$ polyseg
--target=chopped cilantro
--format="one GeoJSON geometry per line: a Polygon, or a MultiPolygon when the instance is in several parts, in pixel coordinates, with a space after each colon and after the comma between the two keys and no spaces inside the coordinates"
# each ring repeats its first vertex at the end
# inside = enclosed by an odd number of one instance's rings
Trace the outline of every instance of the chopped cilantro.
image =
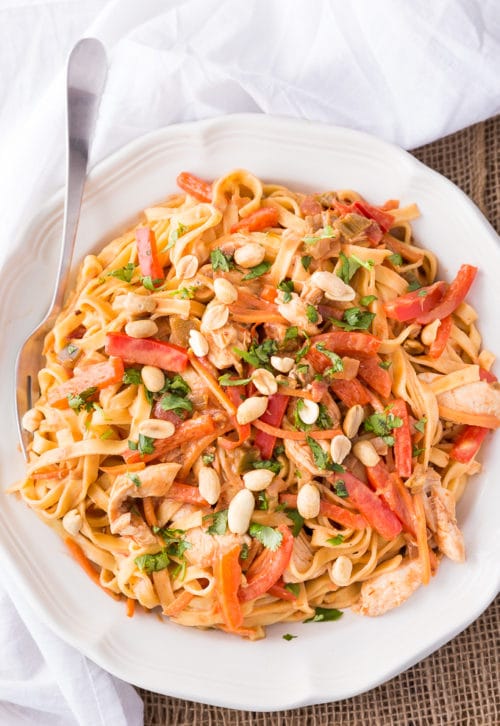
{"type": "Polygon", "coordinates": [[[285,583],[284,588],[296,597],[298,597],[300,592],[300,584],[298,583],[285,583]]]}
{"type": "Polygon", "coordinates": [[[128,440],[128,446],[129,450],[133,451],[137,451],[138,447],[138,444],[135,442],[131,440],[128,440]]]}
{"type": "Polygon", "coordinates": [[[386,258],[393,266],[399,266],[403,264],[403,260],[401,255],[397,253],[393,253],[395,254],[392,254],[386,258]]]}
{"type": "Polygon", "coordinates": [[[378,363],[379,367],[380,367],[386,370],[389,369],[392,364],[393,363],[389,360],[384,360],[386,361],[381,361],[378,363]]]}
{"type": "Polygon", "coordinates": [[[88,412],[93,409],[93,403],[88,400],[90,398],[96,393],[98,389],[94,386],[87,389],[83,391],[78,394],[68,394],[67,398],[70,409],[71,408],[77,413],[82,410],[86,410],[88,412]]]}
{"type": "Polygon", "coordinates": [[[335,482],[333,486],[336,495],[341,498],[347,498],[348,496],[348,492],[344,481],[340,479],[335,482]]]}
{"type": "Polygon", "coordinates": [[[271,527],[254,522],[251,522],[249,529],[249,534],[263,544],[264,546],[272,551],[276,551],[281,544],[283,537],[280,531],[271,527]]]}
{"type": "Polygon", "coordinates": [[[316,244],[319,240],[324,239],[328,239],[334,237],[336,233],[334,229],[329,224],[322,229],[315,235],[308,235],[303,238],[303,242],[308,245],[316,244]]]}
{"type": "Polygon", "coordinates": [[[263,261],[263,262],[249,269],[248,273],[242,277],[242,281],[245,281],[257,278],[267,273],[271,266],[271,263],[268,261],[263,261]]]}
{"type": "Polygon", "coordinates": [[[160,552],[155,554],[146,554],[135,558],[135,562],[140,570],[150,575],[153,572],[157,572],[167,568],[171,562],[165,549],[160,552]]]}
{"type": "Polygon", "coordinates": [[[301,263],[305,270],[307,271],[309,268],[311,264],[313,258],[309,255],[305,255],[301,257],[301,263]]]}
{"type": "Polygon", "coordinates": [[[228,514],[228,510],[221,510],[209,516],[213,518],[212,525],[208,527],[208,533],[211,535],[225,535],[227,528],[228,514]]]}
{"type": "Polygon", "coordinates": [[[304,623],[314,622],[318,622],[335,621],[342,617],[343,613],[342,611],[335,608],[328,608],[316,607],[314,616],[305,620],[304,623]]]}
{"type": "Polygon", "coordinates": [[[138,489],[142,486],[142,482],[137,474],[127,473],[127,478],[129,478],[138,489]]]}
{"type": "Polygon", "coordinates": [[[180,236],[182,236],[188,228],[186,226],[179,222],[177,228],[169,232],[168,243],[166,247],[163,252],[168,250],[172,248],[175,244],[180,236]]]}
{"type": "Polygon", "coordinates": [[[130,283],[132,279],[136,266],[134,263],[129,263],[121,268],[116,269],[108,273],[108,276],[114,277],[124,282],[130,283]]]}
{"type": "Polygon", "coordinates": [[[210,259],[213,271],[220,270],[224,272],[228,272],[234,267],[233,256],[229,254],[224,253],[220,248],[216,248],[210,252],[210,259]]]}
{"type": "Polygon", "coordinates": [[[247,543],[243,543],[241,548],[240,555],[240,560],[244,560],[248,559],[249,552],[249,548],[247,543]]]}
{"type": "Polygon", "coordinates": [[[293,523],[292,532],[293,537],[297,537],[303,527],[304,519],[299,513],[297,509],[289,508],[285,508],[285,513],[289,519],[291,519],[293,523]]]}
{"type": "Polygon", "coordinates": [[[160,399],[160,406],[165,411],[172,411],[178,415],[184,410],[190,413],[193,411],[193,404],[189,399],[172,393],[167,393],[160,399]]]}
{"type": "Polygon", "coordinates": [[[419,297],[425,297],[428,293],[429,292],[425,289],[420,289],[417,295],[419,297]]]}
{"type": "Polygon", "coordinates": [[[215,460],[215,454],[213,453],[207,453],[202,455],[202,460],[203,464],[207,466],[215,460]]]}
{"type": "Polygon", "coordinates": [[[408,290],[406,291],[411,292],[420,289],[422,286],[420,282],[416,279],[415,279],[408,283],[408,290]]]}
{"type": "Polygon", "coordinates": [[[325,405],[323,403],[319,403],[319,407],[320,411],[316,424],[321,430],[331,429],[333,425],[333,422],[327,410],[325,405]]]}
{"type": "Polygon", "coordinates": [[[334,325],[347,331],[360,330],[366,330],[370,327],[375,316],[375,314],[367,311],[362,311],[358,306],[344,310],[343,319],[340,321],[334,318],[329,319],[334,325]]]}
{"type": "Polygon", "coordinates": [[[427,418],[428,417],[424,416],[414,424],[414,428],[418,431],[422,433],[424,433],[425,425],[427,422],[427,418]]]}
{"type": "Polygon", "coordinates": [[[394,438],[391,434],[392,430],[396,428],[400,428],[403,424],[403,420],[399,417],[387,411],[380,413],[375,413],[365,419],[364,426],[365,430],[369,432],[373,432],[376,436],[380,436],[385,443],[390,446],[394,445],[394,438]]]}
{"type": "Polygon", "coordinates": [[[185,397],[191,390],[190,386],[180,374],[176,374],[171,378],[165,376],[165,382],[163,387],[159,393],[165,393],[169,392],[177,395],[185,397]]]}
{"type": "Polygon", "coordinates": [[[247,385],[252,380],[251,378],[237,379],[232,378],[230,373],[226,373],[218,378],[219,384],[222,386],[236,386],[247,385]]]}
{"type": "Polygon", "coordinates": [[[347,257],[344,252],[340,252],[339,257],[341,261],[341,266],[337,273],[338,276],[342,279],[344,283],[349,284],[351,279],[359,268],[359,267],[363,267],[368,270],[372,269],[374,265],[374,260],[369,260],[365,261],[354,255],[347,257]]]}
{"type": "Polygon", "coordinates": [[[282,468],[282,464],[278,461],[273,459],[267,460],[257,460],[252,462],[252,469],[267,469],[272,471],[273,473],[278,474],[282,468]]]}
{"type": "Polygon", "coordinates": [[[326,542],[331,545],[333,546],[337,546],[341,544],[344,540],[344,536],[341,534],[339,534],[335,536],[327,539],[326,542]]]}
{"type": "Polygon", "coordinates": [[[183,286],[183,287],[172,290],[166,294],[171,297],[176,297],[180,299],[193,299],[197,288],[196,286],[189,286],[187,287],[183,286]]]}
{"type": "Polygon", "coordinates": [[[416,445],[414,445],[412,451],[412,457],[417,457],[426,450],[424,449],[426,448],[421,448],[416,445]]]}
{"type": "Polygon", "coordinates": [[[275,446],[274,450],[274,454],[277,456],[279,456],[285,453],[285,449],[283,445],[282,444],[278,444],[280,445],[275,446]]]}
{"type": "Polygon", "coordinates": [[[306,315],[309,322],[313,324],[317,323],[319,319],[319,315],[317,310],[313,305],[309,304],[307,304],[306,309],[306,315]]]}
{"type": "Polygon", "coordinates": [[[258,493],[256,503],[256,508],[259,510],[264,511],[268,511],[269,507],[269,503],[267,495],[265,491],[262,491],[258,493]]]}
{"type": "Polygon", "coordinates": [[[326,470],[329,468],[329,464],[331,463],[329,455],[325,452],[318,442],[310,436],[306,436],[306,441],[310,448],[313,456],[314,462],[317,467],[322,470],[326,470]]]}
{"type": "Polygon", "coordinates": [[[107,430],[103,432],[100,436],[100,439],[105,440],[107,440],[111,438],[114,434],[114,433],[113,429],[109,428],[107,430]]]}
{"type": "Polygon", "coordinates": [[[138,450],[141,455],[149,454],[154,453],[154,438],[146,436],[142,434],[139,434],[138,441],[138,450]]]}
{"type": "Polygon", "coordinates": [[[239,355],[244,360],[251,365],[258,367],[268,366],[270,361],[270,357],[276,354],[278,350],[278,345],[276,341],[272,339],[267,339],[260,345],[253,343],[248,351],[245,351],[238,348],[233,348],[233,351],[239,355]]]}
{"type": "Polygon", "coordinates": [[[296,326],[292,326],[287,329],[287,330],[285,334],[284,341],[285,342],[296,339],[297,338],[299,334],[298,327],[296,326]]]}
{"type": "Polygon", "coordinates": [[[185,540],[183,536],[186,531],[179,529],[172,529],[164,527],[162,528],[155,526],[153,528],[153,532],[163,538],[166,546],[166,551],[169,557],[173,557],[182,558],[186,550],[192,547],[191,543],[185,540]]]}
{"type": "Polygon", "coordinates": [[[154,291],[163,284],[163,280],[158,278],[153,279],[151,276],[144,276],[140,278],[142,286],[150,291],[154,291]]]}
{"type": "Polygon", "coordinates": [[[124,384],[133,384],[138,385],[142,382],[141,373],[138,369],[132,368],[128,368],[124,370],[123,380],[122,378],[124,384]]]}
{"type": "Polygon", "coordinates": [[[305,356],[306,356],[310,349],[311,345],[310,339],[306,339],[305,343],[304,344],[295,355],[295,362],[298,363],[305,356]]]}
{"type": "Polygon", "coordinates": [[[280,282],[277,287],[279,290],[283,292],[283,302],[286,303],[290,302],[292,299],[292,294],[294,291],[294,284],[292,280],[287,280],[285,279],[280,282]]]}
{"type": "Polygon", "coordinates": [[[368,296],[361,297],[360,300],[360,304],[364,306],[367,306],[378,299],[375,295],[366,295],[368,296]]]}
{"type": "Polygon", "coordinates": [[[342,359],[339,355],[334,352],[329,350],[322,342],[316,344],[316,349],[323,354],[328,357],[332,364],[325,372],[328,375],[339,372],[343,372],[344,368],[342,359]]]}
{"type": "Polygon", "coordinates": [[[283,635],[282,638],[287,641],[291,641],[293,639],[297,638],[298,636],[290,634],[291,633],[287,633],[283,635]]]}

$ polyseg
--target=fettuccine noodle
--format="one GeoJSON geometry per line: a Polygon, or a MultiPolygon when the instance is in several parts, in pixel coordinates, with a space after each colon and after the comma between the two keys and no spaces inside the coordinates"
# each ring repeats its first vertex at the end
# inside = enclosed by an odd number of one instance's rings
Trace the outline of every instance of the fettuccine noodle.
{"type": "Polygon", "coordinates": [[[398,605],[435,574],[443,555],[462,562],[465,547],[454,510],[470,476],[481,469],[476,457],[485,436],[500,423],[500,394],[491,367],[495,357],[481,346],[476,313],[464,300],[478,270],[464,263],[451,284],[438,280],[436,256],[415,243],[410,223],[420,214],[415,204],[402,208],[396,200],[374,208],[352,190],[308,195],[262,181],[245,170],[236,170],[211,184],[184,172],[177,179],[183,192],[144,212],[144,222],[83,261],[75,289],[45,342],[46,366],[39,372],[40,398],[22,422],[33,435],[26,477],[13,488],[61,537],[88,574],[111,596],[125,599],[131,616],[136,602],[188,627],[217,628],[253,639],[263,637],[265,625],[283,621],[336,619],[347,606],[364,615],[379,615],[398,605]]]}

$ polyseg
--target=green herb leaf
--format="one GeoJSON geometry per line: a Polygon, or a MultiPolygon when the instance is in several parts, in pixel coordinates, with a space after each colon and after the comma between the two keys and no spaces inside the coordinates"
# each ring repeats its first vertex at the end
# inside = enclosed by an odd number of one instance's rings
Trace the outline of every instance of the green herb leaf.
{"type": "Polygon", "coordinates": [[[295,362],[298,363],[302,358],[306,356],[310,349],[311,345],[310,339],[306,339],[305,343],[304,344],[295,355],[295,362]]]}
{"type": "Polygon", "coordinates": [[[244,277],[243,275],[242,281],[245,281],[257,278],[267,273],[271,266],[271,262],[267,261],[263,261],[262,263],[249,269],[248,273],[244,277]]]}
{"type": "Polygon", "coordinates": [[[236,386],[247,385],[252,380],[251,377],[242,379],[235,379],[231,377],[231,374],[227,373],[218,378],[219,384],[222,386],[236,386]]]}
{"type": "Polygon", "coordinates": [[[241,548],[240,555],[240,560],[244,560],[248,559],[249,551],[249,547],[247,543],[243,543],[241,548]]]}
{"type": "Polygon", "coordinates": [[[285,513],[289,519],[291,519],[293,523],[292,532],[293,537],[297,537],[302,529],[304,523],[304,519],[299,513],[297,509],[289,508],[285,508],[285,513]]]}
{"type": "Polygon", "coordinates": [[[283,292],[283,302],[286,303],[290,302],[292,299],[292,294],[294,291],[294,284],[292,280],[287,280],[285,279],[280,282],[277,287],[278,289],[283,292]]]}
{"type": "Polygon", "coordinates": [[[412,451],[412,457],[417,457],[426,450],[425,449],[425,448],[418,447],[417,445],[414,445],[412,451]]]}
{"type": "Polygon", "coordinates": [[[425,289],[420,289],[417,296],[420,297],[425,297],[428,293],[429,292],[425,289]]]}
{"type": "Polygon", "coordinates": [[[267,469],[272,471],[273,473],[278,474],[282,468],[282,464],[278,461],[274,459],[268,460],[257,460],[252,462],[252,469],[267,469]]]}
{"type": "Polygon", "coordinates": [[[284,589],[288,591],[296,597],[298,597],[300,593],[300,584],[298,583],[287,583],[284,585],[284,589]]]}
{"type": "Polygon", "coordinates": [[[394,438],[391,434],[392,430],[400,427],[403,425],[403,421],[400,417],[396,416],[389,411],[386,411],[381,413],[375,413],[365,419],[364,426],[365,430],[369,432],[373,432],[376,436],[380,436],[385,443],[390,446],[394,446],[394,438]]]}
{"type": "Polygon", "coordinates": [[[248,351],[245,351],[238,348],[233,348],[233,352],[237,354],[244,360],[255,367],[264,367],[269,366],[271,356],[275,355],[278,350],[278,343],[273,339],[266,339],[262,344],[258,345],[253,343],[248,351]]]}
{"type": "Polygon", "coordinates": [[[153,572],[157,572],[167,568],[170,564],[170,560],[166,551],[164,550],[155,554],[146,554],[138,557],[134,560],[139,569],[147,574],[151,574],[153,572]]]}
{"type": "Polygon", "coordinates": [[[411,292],[420,289],[422,286],[420,282],[416,279],[413,279],[413,280],[409,282],[407,292],[411,292]]]}
{"type": "Polygon", "coordinates": [[[313,258],[309,255],[305,255],[301,257],[301,263],[305,270],[307,271],[309,268],[311,264],[313,258]]]}
{"type": "Polygon", "coordinates": [[[174,290],[168,291],[167,295],[170,297],[175,297],[181,299],[193,299],[196,292],[197,288],[196,286],[190,286],[186,287],[182,287],[174,290]]]}
{"type": "Polygon", "coordinates": [[[207,530],[210,535],[223,535],[227,532],[228,511],[226,508],[225,510],[221,510],[213,514],[213,521],[211,526],[207,530]]]}
{"type": "Polygon", "coordinates": [[[296,339],[299,335],[299,331],[297,326],[292,326],[287,329],[287,330],[285,334],[284,341],[285,342],[296,339]]]}
{"type": "Polygon", "coordinates": [[[177,395],[185,397],[191,390],[190,386],[180,374],[176,374],[171,378],[165,376],[165,382],[163,387],[159,393],[165,393],[169,392],[177,395]]]}
{"type": "Polygon", "coordinates": [[[183,558],[186,550],[192,547],[191,543],[185,540],[184,535],[185,531],[181,529],[173,529],[165,527],[162,528],[155,526],[152,531],[162,537],[166,545],[166,551],[169,557],[183,558]]]}
{"type": "Polygon", "coordinates": [[[319,428],[323,430],[330,429],[333,427],[333,422],[328,412],[326,407],[323,403],[319,403],[319,415],[316,424],[319,428]]]}
{"type": "Polygon", "coordinates": [[[142,482],[137,474],[127,473],[127,478],[129,478],[138,489],[142,486],[142,482]]]}
{"type": "Polygon", "coordinates": [[[328,469],[331,462],[329,455],[325,452],[318,442],[310,436],[306,436],[306,441],[310,448],[312,453],[315,465],[320,469],[324,470],[328,469]]]}
{"type": "Polygon", "coordinates": [[[138,444],[135,442],[131,440],[128,440],[128,446],[129,450],[133,451],[137,451],[138,447],[138,444]]]}
{"type": "Polygon", "coordinates": [[[343,480],[338,480],[334,483],[333,487],[336,495],[341,498],[346,498],[348,497],[348,493],[347,489],[343,480]]]}
{"type": "Polygon", "coordinates": [[[387,361],[381,361],[378,363],[379,367],[386,370],[389,369],[392,364],[393,363],[389,360],[385,360],[387,361]]]}
{"type": "Polygon", "coordinates": [[[140,278],[142,286],[150,291],[154,291],[158,289],[163,284],[163,280],[158,278],[153,279],[151,276],[144,276],[140,278]]]}
{"type": "Polygon", "coordinates": [[[263,544],[264,546],[272,551],[276,551],[281,544],[283,537],[280,531],[271,527],[254,522],[251,522],[249,529],[249,534],[263,544]]]}
{"type": "Polygon", "coordinates": [[[341,534],[339,534],[335,536],[327,539],[326,542],[331,545],[333,546],[337,546],[343,543],[345,537],[341,534]]]}
{"type": "Polygon", "coordinates": [[[347,257],[344,252],[340,252],[339,257],[341,261],[341,265],[337,273],[338,276],[348,285],[351,279],[359,268],[359,267],[363,267],[368,270],[372,269],[374,265],[374,260],[369,260],[365,261],[354,255],[347,257]]]}
{"type": "Polygon", "coordinates": [[[213,271],[220,270],[224,272],[228,272],[234,267],[233,256],[229,254],[224,253],[220,248],[216,248],[210,252],[210,259],[213,271]]]}
{"type": "Polygon", "coordinates": [[[328,357],[332,364],[328,369],[328,374],[331,374],[344,371],[344,367],[342,359],[339,355],[334,352],[329,350],[322,342],[316,344],[316,349],[323,354],[328,357]]]}
{"type": "Polygon", "coordinates": [[[108,273],[108,276],[114,277],[124,282],[130,283],[134,274],[136,266],[134,263],[129,263],[121,268],[116,269],[108,273]]]}
{"type": "Polygon", "coordinates": [[[334,318],[329,319],[334,325],[347,331],[360,330],[365,330],[369,329],[376,314],[366,311],[361,311],[361,309],[357,307],[353,307],[344,311],[343,317],[340,321],[334,318]]]}
{"type": "Polygon", "coordinates": [[[422,433],[424,433],[425,427],[426,422],[427,424],[427,417],[423,416],[421,419],[414,424],[414,428],[418,431],[422,433]]]}
{"type": "Polygon", "coordinates": [[[172,393],[167,393],[161,398],[160,403],[161,408],[165,411],[172,411],[178,415],[184,410],[190,413],[193,411],[193,403],[188,399],[172,393]]]}
{"type": "Polygon", "coordinates": [[[305,620],[304,623],[315,622],[320,622],[335,621],[341,618],[344,612],[334,608],[328,608],[316,607],[314,616],[305,620]]]}
{"type": "Polygon", "coordinates": [[[257,510],[266,511],[269,509],[269,503],[267,495],[265,491],[260,491],[257,496],[256,505],[257,510]]]}
{"type": "Polygon", "coordinates": [[[182,236],[188,228],[184,225],[182,223],[178,223],[177,229],[170,231],[168,239],[168,243],[166,247],[163,251],[164,252],[172,248],[175,244],[180,236],[182,236]]]}
{"type": "Polygon", "coordinates": [[[282,638],[287,641],[291,641],[293,639],[297,638],[298,636],[287,633],[283,635],[282,638]]]}
{"type": "Polygon", "coordinates": [[[67,398],[68,400],[69,407],[77,413],[84,409],[89,412],[93,409],[93,403],[88,400],[90,398],[96,393],[98,389],[94,386],[87,389],[83,391],[78,394],[68,394],[67,398]]]}
{"type": "Polygon", "coordinates": [[[401,255],[397,253],[393,253],[395,254],[392,254],[386,258],[393,266],[399,266],[403,264],[403,260],[401,255]]]}
{"type": "Polygon", "coordinates": [[[336,236],[336,232],[331,225],[326,225],[323,229],[319,230],[316,235],[308,235],[303,238],[303,242],[308,245],[316,244],[319,240],[324,239],[329,239],[336,236]]]}
{"type": "Polygon", "coordinates": [[[215,459],[215,454],[213,453],[207,453],[202,455],[202,460],[203,464],[207,466],[212,463],[215,459]]]}
{"type": "Polygon", "coordinates": [[[99,438],[102,440],[107,440],[113,437],[114,433],[113,429],[109,428],[101,434],[99,438]]]}
{"type": "Polygon", "coordinates": [[[142,383],[142,379],[140,370],[133,368],[128,368],[124,370],[123,380],[122,378],[124,384],[133,384],[138,385],[142,383]]]}
{"type": "Polygon", "coordinates": [[[138,450],[141,455],[144,455],[154,453],[154,438],[146,436],[142,434],[139,434],[138,439],[138,450]]]}
{"type": "Polygon", "coordinates": [[[309,304],[307,304],[306,309],[306,314],[308,321],[312,323],[313,324],[317,323],[319,319],[319,315],[317,310],[313,305],[309,304]]]}
{"type": "Polygon", "coordinates": [[[375,295],[368,295],[361,298],[360,299],[360,304],[363,306],[367,306],[378,299],[375,295]]]}

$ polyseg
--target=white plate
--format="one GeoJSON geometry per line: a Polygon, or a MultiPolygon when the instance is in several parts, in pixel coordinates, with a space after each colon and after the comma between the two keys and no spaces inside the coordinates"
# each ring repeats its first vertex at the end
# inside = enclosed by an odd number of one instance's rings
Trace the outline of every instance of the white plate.
{"type": "MultiPolygon", "coordinates": [[[[484,610],[498,591],[500,550],[498,531],[500,450],[489,443],[484,447],[485,472],[473,479],[458,509],[467,547],[467,561],[463,566],[444,561],[435,579],[401,607],[378,619],[362,618],[348,612],[336,623],[286,624],[270,627],[266,639],[253,644],[219,632],[204,632],[158,621],[154,615],[125,616],[125,607],[104,595],[69,557],[59,538],[16,498],[1,495],[0,540],[4,563],[38,613],[60,636],[119,678],[160,693],[223,706],[251,710],[274,710],[346,698],[376,686],[414,664],[460,632],[484,610]],[[287,643],[281,636],[287,631],[299,637],[287,643]]],[[[398,148],[358,132],[299,121],[261,116],[239,115],[216,120],[170,127],[141,138],[99,165],[91,174],[84,201],[75,260],[90,250],[96,250],[136,219],[138,212],[175,190],[175,175],[185,168],[210,179],[237,167],[245,167],[264,179],[282,182],[302,191],[352,187],[376,204],[397,197],[405,204],[417,201],[423,217],[415,223],[416,237],[438,255],[449,280],[464,261],[478,266],[481,270],[471,296],[488,349],[499,345],[495,322],[500,308],[500,265],[496,234],[469,199],[452,184],[398,148]]],[[[62,193],[45,206],[16,243],[16,253],[4,267],[0,295],[0,322],[4,342],[0,355],[0,383],[4,405],[4,422],[0,445],[4,488],[22,474],[23,462],[17,446],[14,413],[14,359],[20,343],[48,305],[54,279],[61,228],[62,193]]]]}

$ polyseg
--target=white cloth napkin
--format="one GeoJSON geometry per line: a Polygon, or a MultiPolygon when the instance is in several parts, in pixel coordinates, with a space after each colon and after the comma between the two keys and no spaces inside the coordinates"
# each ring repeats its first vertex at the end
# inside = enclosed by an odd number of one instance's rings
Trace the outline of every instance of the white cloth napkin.
{"type": "MultiPolygon", "coordinates": [[[[84,35],[99,37],[108,49],[110,68],[91,159],[91,165],[141,134],[172,123],[236,112],[261,112],[300,117],[362,129],[410,149],[500,112],[500,13],[498,0],[351,0],[114,0],[103,5],[102,0],[25,0],[21,3],[0,0],[0,198],[4,210],[0,216],[0,266],[21,226],[64,181],[64,61],[73,43],[84,35]]],[[[141,722],[141,704],[132,689],[99,669],[53,635],[22,600],[14,580],[7,578],[5,590],[0,592],[0,723],[135,725],[141,722]]]]}

